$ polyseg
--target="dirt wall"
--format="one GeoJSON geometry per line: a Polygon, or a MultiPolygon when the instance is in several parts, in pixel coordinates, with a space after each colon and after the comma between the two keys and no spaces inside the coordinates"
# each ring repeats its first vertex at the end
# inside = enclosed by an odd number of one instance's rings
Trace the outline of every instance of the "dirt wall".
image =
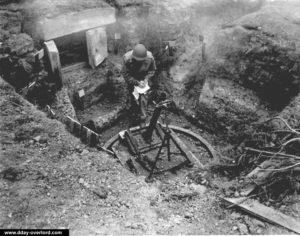
{"type": "MultiPolygon", "coordinates": [[[[180,66],[176,65],[173,71],[176,79],[176,85],[181,90],[179,94],[181,103],[188,115],[201,124],[216,133],[220,131],[229,140],[238,140],[245,132],[249,124],[256,120],[263,120],[271,116],[279,114],[296,124],[298,114],[297,105],[297,98],[299,91],[299,44],[298,35],[300,31],[298,22],[299,18],[296,12],[300,9],[298,3],[288,3],[281,5],[275,3],[266,5],[257,11],[238,18],[225,24],[220,24],[211,41],[206,44],[207,60],[204,64],[200,62],[192,67],[190,71],[184,74],[176,71],[180,66]]],[[[181,65],[181,69],[185,67],[181,65]]]]}
{"type": "Polygon", "coordinates": [[[34,46],[33,39],[27,34],[23,33],[22,28],[22,20],[21,7],[17,4],[13,3],[6,5],[1,5],[0,16],[0,44],[1,42],[0,51],[0,75],[2,76],[17,89],[21,88],[28,84],[35,76],[38,76],[39,70],[38,66],[35,65],[34,50],[34,46]]]}
{"type": "Polygon", "coordinates": [[[225,77],[238,83],[245,87],[257,92],[261,98],[268,102],[272,108],[279,110],[288,104],[292,98],[298,94],[300,90],[300,79],[299,75],[300,67],[300,45],[299,41],[300,31],[300,19],[297,13],[300,11],[300,3],[289,4],[281,4],[267,5],[259,11],[245,16],[235,21],[225,25],[216,38],[212,46],[212,53],[213,57],[216,61],[216,67],[219,71],[220,77],[225,77]]]}

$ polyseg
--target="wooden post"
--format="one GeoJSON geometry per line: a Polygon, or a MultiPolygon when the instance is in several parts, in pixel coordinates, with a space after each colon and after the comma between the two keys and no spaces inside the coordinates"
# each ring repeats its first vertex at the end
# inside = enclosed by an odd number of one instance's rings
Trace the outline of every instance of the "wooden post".
{"type": "Polygon", "coordinates": [[[101,64],[108,55],[107,48],[107,37],[105,27],[99,27],[99,28],[88,30],[86,33],[87,47],[88,53],[89,63],[92,68],[94,68],[101,64]]]}
{"type": "Polygon", "coordinates": [[[50,66],[50,72],[53,77],[55,82],[59,89],[60,88],[62,87],[62,78],[61,65],[59,53],[55,43],[52,39],[51,41],[44,42],[45,52],[48,58],[50,66]]]}

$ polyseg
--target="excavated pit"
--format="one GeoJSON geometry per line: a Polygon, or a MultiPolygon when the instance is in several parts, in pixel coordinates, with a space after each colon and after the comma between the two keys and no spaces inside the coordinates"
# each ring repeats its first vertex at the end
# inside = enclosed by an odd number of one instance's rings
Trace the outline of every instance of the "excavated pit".
{"type": "MultiPolygon", "coordinates": [[[[289,10],[285,9],[273,19],[275,23],[266,20],[273,11],[278,11],[275,4],[275,9],[271,7],[252,13],[253,9],[246,9],[247,16],[238,18],[246,13],[242,10],[234,17],[224,16],[231,23],[224,25],[210,16],[200,17],[196,14],[186,21],[186,9],[179,14],[181,20],[179,28],[169,20],[160,25],[155,17],[162,13],[164,21],[168,17],[176,19],[178,14],[168,15],[168,11],[158,11],[157,7],[148,7],[149,18],[143,18],[136,7],[124,7],[123,16],[129,16],[108,27],[108,38],[113,39],[114,32],[121,32],[122,41],[109,40],[108,45],[109,55],[102,65],[93,70],[86,66],[71,70],[63,70],[64,87],[55,94],[55,100],[51,105],[59,120],[63,121],[67,115],[79,121],[98,133],[101,147],[110,138],[120,131],[129,128],[126,113],[126,98],[125,83],[120,74],[123,53],[130,49],[137,42],[143,42],[153,53],[157,60],[158,68],[157,78],[161,80],[162,87],[175,102],[177,107],[176,112],[170,114],[171,123],[191,130],[201,135],[221,153],[226,164],[238,159],[239,149],[243,148],[244,140],[252,137],[253,131],[250,124],[262,121],[274,115],[281,115],[294,127],[299,128],[299,42],[290,35],[297,35],[299,20],[295,14],[288,15],[289,10]],[[178,53],[170,57],[165,57],[162,49],[165,41],[174,41],[178,53]],[[205,36],[207,58],[203,57],[202,44],[199,40],[199,35],[205,36]],[[79,90],[85,90],[85,97],[78,101],[79,90]],[[284,29],[290,29],[292,33],[287,33],[277,26],[283,22],[284,29]],[[210,19],[217,27],[209,25],[210,19]],[[284,99],[276,95],[282,92],[284,99]],[[280,81],[282,77],[288,78],[284,82],[280,81]],[[277,57],[271,57],[274,51],[277,57]],[[224,46],[223,41],[230,42],[224,46]],[[155,31],[160,26],[160,32],[155,31]],[[269,86],[273,81],[275,86],[269,86]],[[269,94],[263,92],[269,89],[269,94]],[[259,19],[259,26],[255,20],[259,19]],[[211,26],[206,29],[205,24],[211,26]],[[280,33],[274,34],[278,29],[280,33]],[[180,35],[177,39],[174,35],[180,35]]],[[[0,58],[2,62],[8,63],[5,69],[1,68],[0,73],[18,89],[22,88],[35,76],[40,78],[46,76],[33,70],[34,64],[30,56],[33,52],[33,39],[18,31],[19,35],[4,43],[5,48],[13,49],[0,58]],[[20,45],[26,45],[23,49],[12,44],[16,41],[20,41],[20,45]]],[[[73,42],[72,37],[59,39],[58,43],[62,64],[64,68],[86,60],[86,42],[78,34],[73,42]]],[[[234,164],[232,170],[227,166],[220,172],[225,173],[222,177],[210,174],[211,181],[227,198],[240,194],[239,183],[240,176],[246,174],[236,169],[234,164]],[[227,183],[233,179],[236,183],[235,187],[227,183]]],[[[204,151],[194,140],[182,137],[189,144],[194,152],[202,155],[204,164],[208,159],[204,151]]],[[[160,176],[160,180],[171,179],[176,176],[183,180],[191,169],[183,169],[175,174],[170,172],[160,176]]],[[[154,109],[150,105],[149,117],[154,109]]],[[[196,7],[196,13],[203,12],[196,7]]],[[[141,175],[148,174],[141,170],[141,175]]],[[[164,167],[170,167],[167,163],[164,167]]],[[[293,207],[287,208],[287,212],[293,207]]]]}
{"type": "MultiPolygon", "coordinates": [[[[67,82],[69,94],[73,103],[78,121],[82,124],[99,134],[100,145],[102,146],[110,139],[121,131],[129,128],[129,120],[127,116],[126,102],[127,98],[124,88],[124,81],[119,72],[120,65],[116,61],[112,63],[115,58],[108,58],[102,65],[95,70],[92,70],[86,67],[79,70],[71,71],[64,73],[64,78],[67,82]],[[80,101],[76,100],[76,94],[83,88],[86,94],[80,101]]],[[[215,139],[209,134],[187,121],[183,114],[177,109],[173,110],[168,117],[168,121],[171,125],[175,125],[189,129],[208,138],[210,143],[215,139]]],[[[200,142],[186,135],[179,135],[183,142],[187,144],[192,152],[198,157],[202,164],[207,164],[212,161],[212,157],[203,146],[200,142]]],[[[171,141],[172,161],[167,161],[166,154],[166,148],[163,149],[162,159],[159,163],[161,169],[169,169],[182,163],[185,159],[171,141]]],[[[192,169],[182,166],[169,171],[165,171],[157,177],[161,179],[177,176],[185,177],[192,169]]],[[[145,176],[149,175],[149,164],[147,169],[143,164],[135,162],[136,174],[145,176]]],[[[120,156],[130,156],[127,147],[120,143],[114,146],[120,156]]],[[[158,145],[156,148],[144,154],[150,162],[154,160],[158,150],[158,145]]],[[[154,106],[150,104],[148,108],[148,123],[154,111],[154,106]]],[[[147,145],[143,138],[136,136],[139,145],[143,146],[147,145]]],[[[155,134],[151,143],[157,143],[161,140],[155,134]]],[[[159,119],[162,124],[166,120],[159,119]]],[[[130,169],[127,165],[123,167],[130,169]]]]}

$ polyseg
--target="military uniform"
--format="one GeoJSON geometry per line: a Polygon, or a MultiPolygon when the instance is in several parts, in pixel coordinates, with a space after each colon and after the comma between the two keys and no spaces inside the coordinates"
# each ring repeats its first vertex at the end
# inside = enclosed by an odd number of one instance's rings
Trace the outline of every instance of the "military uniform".
{"type": "Polygon", "coordinates": [[[129,95],[131,107],[131,115],[139,115],[139,119],[143,122],[146,118],[147,96],[140,96],[139,101],[135,101],[134,97],[133,97],[132,93],[134,89],[134,86],[138,86],[140,81],[147,79],[150,87],[152,83],[151,79],[154,75],[156,70],[156,66],[154,58],[151,52],[147,51],[147,56],[144,60],[140,61],[136,61],[132,56],[134,50],[131,50],[124,55],[123,60],[123,64],[122,73],[125,80],[127,84],[128,88],[129,95]]]}

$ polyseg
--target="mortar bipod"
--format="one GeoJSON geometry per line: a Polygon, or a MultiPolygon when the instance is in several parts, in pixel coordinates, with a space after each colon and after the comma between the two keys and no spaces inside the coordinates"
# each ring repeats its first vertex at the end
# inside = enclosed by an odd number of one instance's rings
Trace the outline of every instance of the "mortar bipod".
{"type": "Polygon", "coordinates": [[[173,169],[178,169],[179,166],[192,166],[195,164],[201,167],[204,167],[201,163],[194,155],[187,146],[169,127],[167,116],[168,116],[168,108],[174,102],[169,100],[164,100],[155,105],[155,109],[151,118],[148,126],[144,130],[140,130],[136,134],[141,136],[144,141],[142,142],[138,142],[135,137],[133,133],[129,130],[123,131],[120,137],[124,140],[130,154],[136,159],[131,162],[137,161],[145,170],[149,171],[148,180],[150,180],[154,174],[156,174],[173,169]],[[156,164],[160,161],[163,161],[162,155],[162,151],[165,146],[167,150],[167,162],[172,162],[171,142],[174,143],[175,147],[179,150],[179,154],[184,158],[184,161],[180,161],[180,165],[167,169],[159,170],[156,164]],[[142,155],[153,150],[158,148],[158,152],[155,154],[151,154],[156,157],[150,161],[149,157],[142,155]],[[159,117],[163,114],[160,113],[165,110],[165,124],[163,127],[158,121],[159,117]],[[158,137],[156,140],[160,138],[160,142],[154,143],[152,139],[153,133],[155,130],[158,137]],[[140,143],[146,143],[146,146],[141,146],[140,143]]]}

